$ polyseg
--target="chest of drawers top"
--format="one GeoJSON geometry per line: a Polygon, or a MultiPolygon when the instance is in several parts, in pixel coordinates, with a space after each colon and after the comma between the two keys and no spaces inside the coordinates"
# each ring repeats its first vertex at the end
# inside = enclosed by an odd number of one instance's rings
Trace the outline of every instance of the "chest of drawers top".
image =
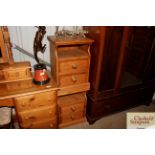
{"type": "Polygon", "coordinates": [[[57,90],[59,88],[57,88],[55,83],[53,79],[51,78],[49,83],[48,83],[44,85],[37,85],[32,82],[32,79],[24,80],[15,81],[3,83],[0,83],[0,100],[8,99],[16,97],[28,95],[35,94],[41,92],[45,92],[53,90],[57,90]]]}
{"type": "Polygon", "coordinates": [[[58,38],[54,36],[49,36],[47,37],[49,41],[57,46],[66,45],[73,45],[88,44],[92,44],[93,42],[93,40],[88,38],[77,38],[79,39],[75,38],[76,39],[72,38],[58,38]]]}

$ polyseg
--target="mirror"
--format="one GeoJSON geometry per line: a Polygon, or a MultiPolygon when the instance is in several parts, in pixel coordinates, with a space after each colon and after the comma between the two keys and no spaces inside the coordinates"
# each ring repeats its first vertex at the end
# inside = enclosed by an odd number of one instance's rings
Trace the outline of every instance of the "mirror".
{"type": "Polygon", "coordinates": [[[10,40],[8,29],[7,26],[0,26],[0,63],[4,63],[6,62],[13,63],[13,59],[10,40]]]}

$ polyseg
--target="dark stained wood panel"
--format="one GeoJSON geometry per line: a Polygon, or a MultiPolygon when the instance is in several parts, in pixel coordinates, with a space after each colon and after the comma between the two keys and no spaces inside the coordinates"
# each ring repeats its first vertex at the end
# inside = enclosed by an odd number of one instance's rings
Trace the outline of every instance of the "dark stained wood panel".
{"type": "Polygon", "coordinates": [[[107,36],[105,40],[104,53],[102,61],[102,66],[103,66],[101,70],[101,75],[100,82],[99,91],[105,91],[103,90],[113,89],[115,84],[116,70],[117,72],[118,63],[118,59],[120,55],[120,50],[122,38],[123,31],[123,27],[108,27],[106,32],[106,36],[107,36]]]}
{"type": "Polygon", "coordinates": [[[120,26],[88,26],[83,28],[88,31],[88,37],[94,39],[94,43],[91,49],[91,56],[89,80],[90,80],[90,90],[87,95],[88,98],[87,103],[87,120],[91,123],[104,116],[136,106],[143,104],[148,105],[151,103],[152,97],[155,90],[155,31],[154,27],[126,26],[118,27],[120,26]]]}

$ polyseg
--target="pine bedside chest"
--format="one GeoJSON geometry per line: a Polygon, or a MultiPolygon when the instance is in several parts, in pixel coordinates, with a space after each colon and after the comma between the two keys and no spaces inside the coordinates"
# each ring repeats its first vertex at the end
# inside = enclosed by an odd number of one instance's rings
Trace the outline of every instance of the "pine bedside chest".
{"type": "Polygon", "coordinates": [[[90,47],[93,42],[93,40],[86,38],[75,39],[57,38],[53,36],[49,36],[48,39],[50,43],[50,48],[51,60],[52,70],[51,72],[57,84],[59,89],[58,94],[58,108],[59,118],[58,120],[59,124],[59,128],[65,127],[85,120],[86,112],[86,93],[89,89],[90,85],[88,81],[89,76],[90,56],[90,47]]]}

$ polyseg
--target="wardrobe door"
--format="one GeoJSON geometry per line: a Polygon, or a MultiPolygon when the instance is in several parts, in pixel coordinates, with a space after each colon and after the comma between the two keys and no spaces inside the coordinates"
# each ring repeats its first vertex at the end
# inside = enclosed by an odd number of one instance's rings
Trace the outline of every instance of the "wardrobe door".
{"type": "Polygon", "coordinates": [[[152,27],[151,30],[151,37],[152,43],[150,47],[149,58],[148,56],[147,70],[145,72],[145,80],[148,82],[155,82],[155,27],[152,27]]]}
{"type": "Polygon", "coordinates": [[[124,39],[126,36],[125,28],[120,26],[106,26],[98,27],[100,26],[97,27],[84,27],[87,31],[88,29],[88,34],[87,36],[95,40],[92,47],[91,52],[90,74],[89,78],[91,85],[90,94],[93,96],[99,96],[103,97],[103,93],[105,96],[109,95],[113,95],[113,94],[119,86],[122,68],[123,64],[119,62],[124,61],[124,46],[126,46],[121,44],[124,44],[124,39]]]}
{"type": "Polygon", "coordinates": [[[99,86],[99,92],[110,90],[113,91],[115,86],[115,81],[117,73],[119,57],[120,57],[121,46],[123,35],[123,27],[117,27],[111,26],[113,27],[106,27],[106,35],[103,49],[103,53],[101,66],[102,66],[100,71],[99,86]]]}
{"type": "Polygon", "coordinates": [[[155,76],[153,69],[154,67],[154,50],[154,36],[153,29],[149,27],[142,27],[136,26],[138,27],[132,27],[131,30],[132,28],[131,34],[129,40],[129,45],[127,48],[127,53],[125,67],[124,72],[122,78],[121,87],[123,88],[133,86],[140,86],[146,82],[148,78],[153,79],[155,76]],[[152,65],[152,70],[151,68],[152,65]]]}

